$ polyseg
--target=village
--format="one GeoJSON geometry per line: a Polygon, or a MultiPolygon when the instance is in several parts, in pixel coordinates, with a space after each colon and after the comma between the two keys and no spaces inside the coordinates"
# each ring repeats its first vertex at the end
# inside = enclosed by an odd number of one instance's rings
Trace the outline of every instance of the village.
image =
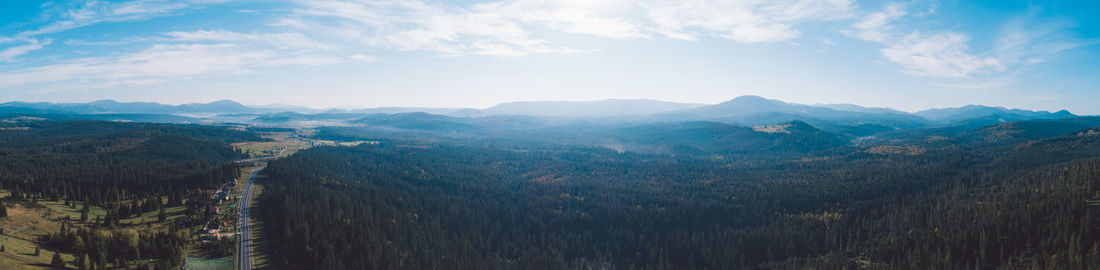
{"type": "Polygon", "coordinates": [[[239,194],[235,195],[231,194],[232,188],[238,184],[239,180],[235,178],[231,183],[223,187],[215,193],[210,196],[211,202],[211,206],[205,210],[205,216],[209,218],[199,233],[201,233],[200,239],[203,241],[210,241],[225,237],[226,238],[235,236],[235,231],[229,230],[230,222],[237,220],[232,216],[236,214],[232,210],[236,208],[236,204],[241,198],[239,194]]]}

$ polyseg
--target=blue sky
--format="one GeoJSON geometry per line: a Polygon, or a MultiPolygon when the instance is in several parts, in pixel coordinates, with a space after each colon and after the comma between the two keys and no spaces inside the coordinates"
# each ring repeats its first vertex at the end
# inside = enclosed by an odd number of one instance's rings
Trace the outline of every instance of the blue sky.
{"type": "Polygon", "coordinates": [[[0,100],[79,102],[103,99],[162,102],[172,104],[231,99],[252,105],[287,104],[320,107],[420,106],[425,107],[486,107],[502,102],[525,100],[592,100],[614,98],[643,98],[684,102],[714,103],[749,94],[799,103],[848,103],[913,111],[928,108],[980,104],[1043,110],[1067,109],[1078,114],[1100,114],[1100,13],[1098,1],[909,1],[897,2],[832,0],[711,1],[601,0],[395,1],[277,1],[177,0],[173,1],[4,1],[0,6],[0,100]]]}

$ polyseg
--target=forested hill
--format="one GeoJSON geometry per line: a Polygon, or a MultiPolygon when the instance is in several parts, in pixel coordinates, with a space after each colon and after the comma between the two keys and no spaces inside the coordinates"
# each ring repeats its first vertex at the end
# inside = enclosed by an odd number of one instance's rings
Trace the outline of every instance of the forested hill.
{"type": "Polygon", "coordinates": [[[140,194],[144,196],[161,195],[178,192],[187,187],[213,187],[215,181],[229,181],[236,175],[236,166],[231,163],[242,155],[227,144],[247,140],[265,140],[252,133],[232,130],[225,127],[91,121],[53,121],[24,117],[7,119],[0,123],[0,185],[12,191],[14,197],[39,194],[46,197],[86,201],[95,204],[110,202],[140,194]]]}
{"type": "Polygon", "coordinates": [[[731,164],[728,160],[640,154],[582,147],[511,146],[504,148],[447,142],[390,141],[351,148],[319,147],[270,163],[265,172],[269,176],[260,208],[275,264],[285,269],[591,269],[758,269],[1087,269],[1100,264],[1100,177],[1100,146],[1094,133],[1087,130],[1055,138],[1025,142],[1012,147],[994,146],[943,147],[909,151],[881,151],[874,149],[839,149],[823,158],[731,164]]]}

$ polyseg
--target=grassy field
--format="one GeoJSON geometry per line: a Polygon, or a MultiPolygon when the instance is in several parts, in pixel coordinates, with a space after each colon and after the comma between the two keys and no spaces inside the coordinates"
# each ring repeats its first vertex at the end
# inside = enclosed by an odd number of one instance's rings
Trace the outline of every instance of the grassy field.
{"type": "Polygon", "coordinates": [[[314,143],[319,145],[334,146],[345,146],[350,147],[357,146],[361,144],[378,144],[378,141],[344,141],[322,140],[313,140],[314,143]]]}
{"type": "Polygon", "coordinates": [[[244,142],[232,144],[233,146],[245,153],[250,157],[257,157],[270,156],[277,153],[277,151],[273,151],[273,149],[284,147],[288,150],[284,154],[289,155],[299,150],[305,149],[309,147],[309,145],[306,141],[294,138],[291,133],[263,133],[262,137],[272,139],[275,141],[267,142],[244,142]]]}
{"type": "MultiPolygon", "coordinates": [[[[44,206],[51,211],[51,214],[56,214],[62,216],[67,216],[69,220],[78,221],[81,215],[80,211],[83,206],[81,203],[74,203],[74,207],[65,206],[62,201],[39,201],[39,204],[44,206]]],[[[97,216],[106,216],[106,210],[98,206],[90,206],[89,211],[88,220],[93,221],[95,220],[97,216]]]]}
{"type": "MultiPolygon", "coordinates": [[[[36,240],[40,237],[49,233],[59,232],[61,226],[59,221],[47,219],[48,208],[42,207],[28,208],[18,204],[8,204],[8,218],[0,218],[0,228],[4,229],[4,234],[0,236],[0,245],[4,246],[5,251],[0,254],[0,269],[48,269],[54,252],[42,249],[37,257],[33,254],[37,245],[36,240]]],[[[62,257],[71,268],[74,258],[72,254],[62,253],[62,257]]],[[[60,217],[60,213],[51,217],[60,217]]]]}
{"type": "MultiPolygon", "coordinates": [[[[140,214],[140,216],[120,220],[120,222],[123,226],[130,225],[151,225],[158,226],[158,219],[159,211],[151,211],[140,214]]],[[[185,206],[173,207],[165,208],[167,222],[184,216],[185,206]]]]}
{"type": "MultiPolygon", "coordinates": [[[[72,207],[64,205],[62,201],[39,201],[39,204],[49,209],[46,213],[51,216],[56,215],[62,218],[66,217],[74,223],[81,224],[86,224],[87,222],[79,222],[80,216],[80,211],[84,204],[77,203],[72,207]]],[[[124,226],[133,225],[150,225],[157,226],[159,211],[149,211],[135,217],[120,220],[120,224],[124,226]]],[[[184,215],[185,206],[178,206],[166,208],[167,220],[173,220],[184,215]]],[[[97,217],[106,215],[106,210],[98,206],[89,206],[88,222],[95,221],[97,217]]],[[[129,201],[123,201],[124,204],[129,201]]]]}
{"type": "Polygon", "coordinates": [[[187,269],[198,270],[230,270],[234,269],[233,258],[231,257],[222,257],[220,258],[187,258],[186,263],[187,269]]]}

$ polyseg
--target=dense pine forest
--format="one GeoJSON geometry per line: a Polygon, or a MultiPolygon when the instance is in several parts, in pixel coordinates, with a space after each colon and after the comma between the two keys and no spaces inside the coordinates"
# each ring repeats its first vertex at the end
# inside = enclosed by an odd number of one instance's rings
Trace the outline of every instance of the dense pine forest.
{"type": "Polygon", "coordinates": [[[352,147],[319,147],[270,163],[260,211],[276,265],[285,269],[729,269],[752,268],[799,269],[1086,269],[1100,265],[1100,136],[1085,131],[1046,139],[971,143],[972,134],[946,141],[911,141],[862,147],[842,147],[801,158],[781,160],[724,157],[720,155],[675,155],[626,152],[567,144],[510,143],[503,145],[458,139],[404,141],[395,139],[352,147]]]}
{"type": "Polygon", "coordinates": [[[27,120],[3,124],[5,129],[0,132],[0,175],[0,186],[13,192],[13,197],[41,195],[47,197],[86,201],[93,204],[102,204],[140,195],[168,195],[189,188],[211,188],[236,176],[238,170],[232,161],[240,158],[241,154],[227,143],[249,140],[264,140],[251,133],[215,127],[141,123],[124,123],[97,121],[45,121],[27,120]]]}

